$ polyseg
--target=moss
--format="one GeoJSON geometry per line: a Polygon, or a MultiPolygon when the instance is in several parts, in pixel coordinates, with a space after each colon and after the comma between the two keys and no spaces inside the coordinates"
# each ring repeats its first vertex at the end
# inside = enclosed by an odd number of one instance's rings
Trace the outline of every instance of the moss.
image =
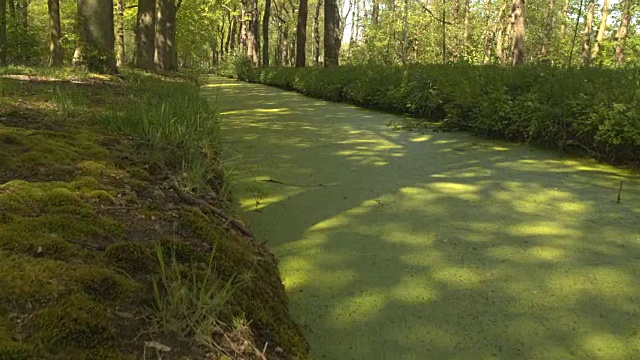
{"type": "MultiPolygon", "coordinates": [[[[85,101],[79,108],[63,109],[55,114],[49,114],[51,95],[67,91],[70,85],[24,82],[16,96],[29,103],[29,108],[23,108],[13,99],[0,98],[0,117],[7,117],[0,125],[0,299],[0,360],[42,359],[51,360],[75,359],[132,360],[140,357],[143,340],[150,340],[149,331],[154,329],[148,311],[153,297],[152,280],[158,269],[153,243],[158,240],[170,255],[174,251],[182,269],[192,269],[207,261],[213,244],[217,247],[216,275],[223,281],[235,275],[253,272],[257,274],[248,288],[239,288],[231,308],[234,314],[247,313],[247,318],[264,328],[266,333],[278,334],[278,327],[293,328],[287,336],[298,341],[297,328],[286,314],[286,300],[270,256],[263,270],[261,259],[267,253],[262,249],[255,249],[230,235],[197,208],[166,208],[170,198],[160,190],[170,170],[153,164],[144,154],[145,163],[140,160],[136,141],[118,134],[105,136],[92,124],[96,120],[91,113],[94,102],[85,101]],[[260,307],[259,303],[281,302],[260,307]]],[[[77,96],[94,91],[103,105],[114,106],[113,93],[95,90],[94,85],[84,85],[64,94],[77,96]]],[[[276,334],[274,342],[284,348],[295,342],[276,334]]],[[[167,335],[154,332],[155,339],[167,335]]],[[[177,356],[194,353],[189,350],[177,356]]],[[[297,343],[292,348],[305,348],[297,343]]],[[[289,350],[294,354],[305,350],[289,350]]]]}
{"type": "Polygon", "coordinates": [[[12,341],[0,340],[0,359],[5,360],[30,360],[36,358],[32,347],[22,343],[12,341]]]}
{"type": "Polygon", "coordinates": [[[58,349],[71,346],[88,349],[97,348],[103,348],[113,344],[117,339],[113,324],[116,320],[105,307],[80,294],[74,294],[55,305],[42,310],[35,313],[32,325],[32,333],[35,339],[45,348],[51,348],[58,349]]]}
{"type": "Polygon", "coordinates": [[[148,172],[145,170],[139,167],[129,167],[131,168],[127,168],[127,171],[130,176],[138,180],[145,181],[151,181],[152,179],[148,172]]]}
{"type": "Polygon", "coordinates": [[[118,300],[130,301],[138,297],[137,293],[140,289],[140,286],[130,279],[112,270],[103,267],[91,266],[86,266],[76,273],[73,280],[81,285],[84,292],[95,301],[106,302],[110,302],[118,300]]]}
{"type": "Polygon", "coordinates": [[[151,270],[155,264],[155,256],[152,252],[148,243],[144,245],[138,242],[130,241],[120,241],[109,245],[105,252],[105,259],[113,266],[123,270],[132,275],[141,273],[145,273],[151,270]]]}

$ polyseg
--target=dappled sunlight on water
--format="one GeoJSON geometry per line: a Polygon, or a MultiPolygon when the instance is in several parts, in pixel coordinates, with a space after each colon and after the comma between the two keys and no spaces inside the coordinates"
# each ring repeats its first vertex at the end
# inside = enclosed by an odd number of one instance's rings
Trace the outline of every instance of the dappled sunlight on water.
{"type": "Polygon", "coordinates": [[[219,100],[228,147],[243,157],[236,165],[236,194],[258,237],[265,240],[277,255],[295,319],[301,323],[311,343],[314,358],[324,359],[640,359],[640,179],[631,172],[518,144],[483,140],[461,133],[394,132],[385,125],[398,119],[392,115],[331,103],[322,102],[272,88],[216,78],[204,92],[219,100]],[[620,181],[624,181],[620,204],[616,202],[620,181]]]}

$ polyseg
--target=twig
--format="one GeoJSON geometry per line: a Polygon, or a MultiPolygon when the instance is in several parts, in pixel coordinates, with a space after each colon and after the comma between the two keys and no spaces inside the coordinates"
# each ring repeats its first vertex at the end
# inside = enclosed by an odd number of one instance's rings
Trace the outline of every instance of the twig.
{"type": "Polygon", "coordinates": [[[253,234],[239,221],[233,218],[226,214],[223,210],[219,209],[208,203],[200,199],[198,199],[185,193],[173,182],[170,187],[182,200],[188,203],[201,206],[205,208],[215,215],[223,220],[225,225],[235,230],[243,235],[248,237],[252,240],[255,241],[253,234]]]}
{"type": "Polygon", "coordinates": [[[617,197],[617,202],[618,204],[621,203],[621,193],[623,185],[623,181],[621,180],[619,185],[619,189],[617,197]]]}

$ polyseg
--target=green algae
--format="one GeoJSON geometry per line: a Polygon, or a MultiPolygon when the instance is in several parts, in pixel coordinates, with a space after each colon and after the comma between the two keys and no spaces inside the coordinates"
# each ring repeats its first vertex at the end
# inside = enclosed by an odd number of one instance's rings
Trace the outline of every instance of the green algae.
{"type": "Polygon", "coordinates": [[[401,117],[313,99],[272,88],[217,78],[203,92],[217,100],[224,119],[223,130],[228,147],[243,157],[236,165],[236,193],[257,236],[265,239],[278,258],[294,318],[303,325],[314,358],[339,359],[623,359],[639,357],[640,282],[636,275],[640,270],[640,180],[633,172],[518,144],[484,140],[462,133],[392,131],[385,124],[401,122],[401,117]],[[621,180],[623,184],[621,203],[616,202],[621,180]],[[255,188],[263,189],[257,205],[255,188]]]}

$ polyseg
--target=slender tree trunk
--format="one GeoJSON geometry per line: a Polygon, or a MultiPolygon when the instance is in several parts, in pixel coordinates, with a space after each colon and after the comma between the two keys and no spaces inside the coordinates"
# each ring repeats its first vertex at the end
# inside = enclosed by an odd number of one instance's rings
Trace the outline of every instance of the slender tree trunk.
{"type": "Polygon", "coordinates": [[[50,25],[50,40],[49,45],[50,52],[49,65],[52,67],[57,67],[63,65],[63,52],[60,44],[61,32],[60,17],[59,0],[48,0],[48,9],[50,25]]]}
{"type": "Polygon", "coordinates": [[[590,61],[591,51],[591,36],[593,24],[593,18],[595,6],[595,0],[590,0],[588,4],[588,10],[586,15],[586,19],[585,28],[583,32],[583,47],[581,57],[581,61],[583,66],[588,66],[590,61]]]}
{"type": "Polygon", "coordinates": [[[513,41],[513,65],[520,65],[524,63],[525,57],[525,12],[525,0],[513,0],[512,5],[512,19],[514,32],[513,41]]]}
{"type": "Polygon", "coordinates": [[[601,12],[601,19],[598,32],[596,37],[596,41],[593,48],[592,59],[596,60],[602,47],[602,43],[606,29],[607,25],[607,21],[609,8],[609,0],[604,0],[603,6],[601,12]]]}
{"type": "Polygon", "coordinates": [[[338,7],[337,0],[325,0],[324,15],[324,66],[327,67],[338,66],[339,62],[339,57],[341,37],[340,15],[338,7]]]}
{"type": "Polygon", "coordinates": [[[6,0],[0,0],[0,66],[7,66],[7,36],[6,32],[7,16],[6,10],[7,6],[6,0]]]}
{"type": "Polygon", "coordinates": [[[238,37],[237,34],[238,23],[239,21],[237,16],[233,16],[232,24],[229,42],[230,51],[234,53],[236,46],[238,37]]]}
{"type": "Polygon", "coordinates": [[[139,0],[138,3],[136,28],[135,39],[135,54],[134,65],[138,68],[150,71],[154,69],[155,29],[156,0],[139,0]]]}
{"type": "Polygon", "coordinates": [[[271,13],[271,0],[265,0],[265,8],[263,18],[263,45],[262,52],[263,50],[262,58],[262,62],[263,66],[268,67],[270,59],[269,56],[269,25],[271,13]]]}
{"type": "Polygon", "coordinates": [[[631,0],[624,0],[623,7],[623,11],[619,28],[616,35],[615,56],[617,66],[618,65],[622,65],[624,61],[624,52],[626,39],[629,25],[631,17],[631,0]]]}
{"type": "Polygon", "coordinates": [[[490,64],[490,54],[491,44],[490,40],[491,34],[491,0],[486,0],[484,4],[485,29],[483,35],[483,64],[490,64]]]}
{"type": "Polygon", "coordinates": [[[549,0],[548,5],[548,10],[547,14],[546,25],[543,42],[541,50],[541,56],[545,59],[548,55],[550,46],[552,39],[553,30],[555,19],[555,0],[549,0]]]}
{"type": "Polygon", "coordinates": [[[124,24],[124,9],[125,7],[124,0],[117,0],[117,26],[116,49],[116,63],[118,67],[124,66],[125,58],[125,47],[124,24]]]}
{"type": "Polygon", "coordinates": [[[409,20],[409,0],[405,0],[405,9],[403,29],[403,33],[402,54],[402,62],[405,66],[407,63],[407,58],[408,42],[409,20]]]}
{"type": "Polygon", "coordinates": [[[314,63],[315,67],[319,65],[320,53],[320,39],[319,24],[320,12],[322,5],[322,0],[317,0],[313,25],[313,29],[314,45],[313,49],[314,63]]]}
{"type": "Polygon", "coordinates": [[[374,26],[377,26],[379,23],[380,2],[380,1],[381,0],[373,0],[372,10],[371,17],[371,21],[374,26]]]}
{"type": "Polygon", "coordinates": [[[464,22],[463,38],[462,40],[463,54],[466,58],[467,54],[467,45],[469,33],[470,10],[470,0],[465,0],[465,7],[464,22]]]}
{"type": "Polygon", "coordinates": [[[563,37],[566,34],[567,24],[570,20],[569,15],[569,10],[570,0],[565,0],[565,1],[562,12],[563,12],[564,16],[562,24],[561,23],[560,33],[563,37]]]}
{"type": "Polygon", "coordinates": [[[308,0],[300,0],[298,12],[298,18],[296,36],[296,56],[295,67],[306,67],[306,41],[307,35],[306,35],[308,12],[308,0]]]}
{"type": "Polygon", "coordinates": [[[441,48],[442,58],[442,64],[446,64],[447,58],[447,51],[446,30],[446,0],[442,0],[442,44],[441,48]]]}
{"type": "Polygon", "coordinates": [[[78,9],[79,46],[77,49],[79,53],[78,59],[82,59],[81,63],[87,66],[90,71],[102,73],[117,73],[114,49],[115,38],[114,31],[113,0],[78,0],[78,9]]]}
{"type": "Polygon", "coordinates": [[[290,25],[286,24],[284,26],[282,46],[282,61],[284,66],[288,66],[292,64],[289,63],[289,45],[288,41],[289,35],[289,26],[290,25]]]}

